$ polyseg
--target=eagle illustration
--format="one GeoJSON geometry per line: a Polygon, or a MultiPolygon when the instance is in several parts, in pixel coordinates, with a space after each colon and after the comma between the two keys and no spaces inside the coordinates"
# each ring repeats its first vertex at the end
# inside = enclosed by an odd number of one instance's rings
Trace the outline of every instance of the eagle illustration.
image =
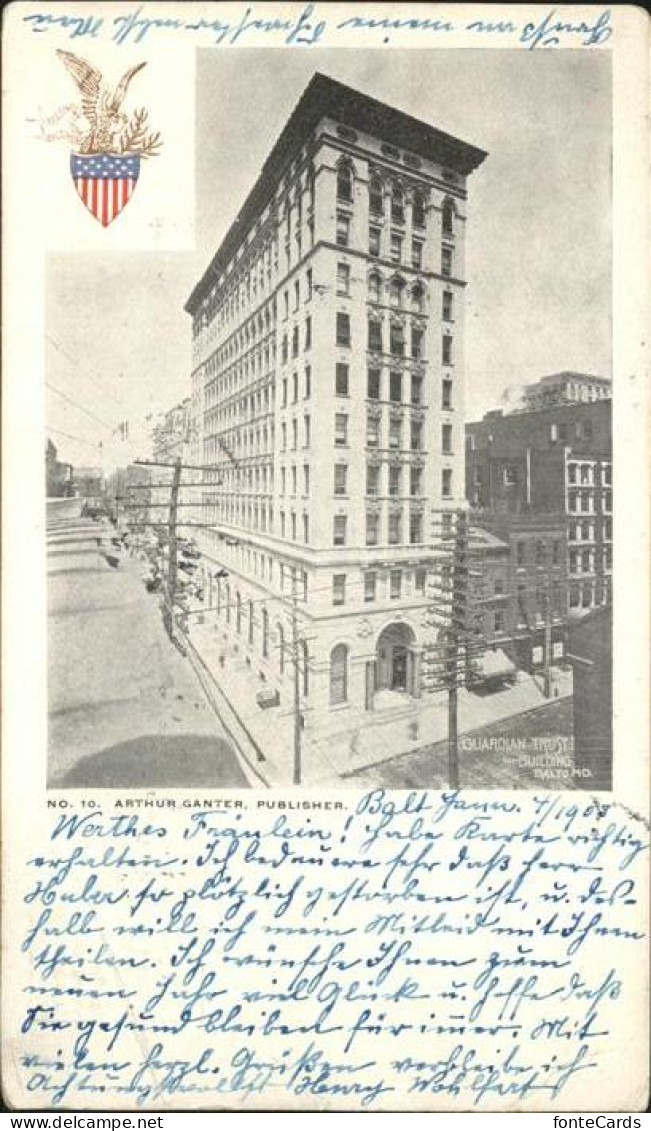
{"type": "Polygon", "coordinates": [[[144,109],[135,111],[131,118],[123,112],[122,107],[131,80],[147,64],[143,61],[127,70],[114,89],[108,85],[99,69],[87,61],[69,51],[57,49],[57,53],[74,80],[81,94],[81,106],[71,103],[62,107],[52,115],[40,122],[41,137],[45,140],[64,140],[71,143],[79,154],[118,153],[137,153],[144,157],[154,156],[161,143],[160,134],[147,132],[147,113],[144,109]]]}

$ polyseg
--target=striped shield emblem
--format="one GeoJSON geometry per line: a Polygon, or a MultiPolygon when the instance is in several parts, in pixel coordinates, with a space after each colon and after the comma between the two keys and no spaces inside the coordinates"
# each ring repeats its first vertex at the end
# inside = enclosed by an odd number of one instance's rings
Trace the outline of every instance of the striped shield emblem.
{"type": "Polygon", "coordinates": [[[122,154],[101,153],[97,154],[71,154],[70,162],[71,174],[78,195],[85,206],[105,228],[117,217],[132,196],[140,172],[140,156],[136,154],[122,154]]]}

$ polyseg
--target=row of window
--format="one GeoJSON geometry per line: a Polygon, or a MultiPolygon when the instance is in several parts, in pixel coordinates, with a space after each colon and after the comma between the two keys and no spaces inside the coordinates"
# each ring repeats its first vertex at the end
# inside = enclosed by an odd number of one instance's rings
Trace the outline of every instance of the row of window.
{"type": "Polygon", "coordinates": [[[578,484],[583,485],[595,485],[599,477],[595,474],[600,466],[600,480],[602,485],[611,486],[612,465],[608,463],[604,463],[597,465],[591,462],[578,463],[576,462],[568,462],[567,466],[568,484],[573,486],[578,484]]]}
{"type": "MultiPolygon", "coordinates": [[[[390,221],[398,225],[405,225],[407,218],[406,206],[407,202],[405,190],[399,181],[391,181],[387,191],[379,174],[372,173],[369,179],[368,192],[369,212],[379,218],[385,216],[387,199],[390,221]]],[[[348,206],[354,204],[355,169],[351,160],[345,157],[339,161],[337,168],[337,199],[348,206]]],[[[411,192],[411,223],[414,228],[424,229],[426,225],[426,192],[416,187],[411,192]]],[[[456,216],[455,200],[447,196],[442,203],[442,232],[446,235],[453,235],[456,216]]]]}
{"type": "MultiPolygon", "coordinates": [[[[389,326],[388,352],[391,356],[403,358],[407,356],[406,347],[406,329],[402,322],[390,321],[389,326]]],[[[367,322],[367,349],[375,353],[384,353],[384,325],[382,319],[376,316],[370,316],[367,322]]],[[[340,311],[336,315],[335,345],[351,349],[352,343],[350,314],[340,311]]],[[[424,361],[423,347],[424,339],[424,331],[420,326],[412,325],[410,329],[410,356],[413,360],[424,361]]],[[[441,339],[441,363],[449,366],[453,364],[453,337],[445,331],[441,339]]]]}
{"type": "MultiPolygon", "coordinates": [[[[294,358],[298,357],[300,348],[300,327],[298,324],[293,326],[291,337],[291,357],[294,358]]],[[[312,345],[312,321],[311,316],[307,316],[304,325],[303,350],[306,351],[310,350],[312,345]]],[[[290,352],[290,339],[286,332],[281,339],[281,363],[285,363],[288,361],[290,352]]]]}
{"type": "MultiPolygon", "coordinates": [[[[366,437],[365,442],[367,447],[381,449],[381,415],[376,411],[367,415],[366,437]]],[[[403,450],[403,420],[402,416],[391,415],[389,419],[389,424],[387,441],[389,450],[398,451],[403,450]]],[[[347,413],[336,413],[334,420],[334,447],[349,447],[349,418],[347,413]]],[[[408,450],[415,451],[422,451],[423,421],[412,418],[409,422],[408,450]]]]}
{"type": "MultiPolygon", "coordinates": [[[[595,550],[570,550],[569,557],[569,574],[586,573],[595,573],[595,550]]],[[[612,546],[607,545],[603,547],[602,556],[602,565],[604,570],[610,570],[612,567],[612,546]]]]}
{"type": "MultiPolygon", "coordinates": [[[[422,240],[412,239],[409,246],[410,252],[408,262],[405,256],[406,241],[402,233],[392,229],[385,233],[380,226],[370,225],[368,233],[368,255],[372,258],[388,261],[395,265],[408,265],[417,270],[423,269],[424,263],[424,245],[422,240]]],[[[343,212],[337,212],[335,223],[335,243],[340,248],[351,248],[351,217],[343,212]]],[[[454,250],[452,246],[442,244],[440,251],[440,276],[452,278],[454,265],[454,250]]]]}
{"type": "MultiPolygon", "coordinates": [[[[583,521],[570,523],[568,536],[570,541],[594,541],[596,532],[594,520],[583,520],[583,521]]],[[[602,531],[602,537],[604,541],[608,541],[612,540],[612,518],[607,518],[603,520],[602,531]]]]}
{"type": "MultiPolygon", "coordinates": [[[[404,571],[400,569],[389,570],[388,591],[388,597],[392,600],[399,600],[403,597],[405,575],[404,571]]],[[[336,606],[345,605],[347,597],[347,576],[344,572],[333,575],[332,582],[332,603],[336,606]]],[[[363,583],[364,588],[363,597],[365,603],[374,602],[378,596],[378,575],[375,570],[365,571],[363,583]]],[[[424,596],[426,583],[426,569],[416,569],[413,574],[413,593],[417,596],[424,596]]]]}
{"type": "MultiPolygon", "coordinates": [[[[586,490],[579,488],[574,488],[568,495],[568,510],[572,513],[585,513],[589,514],[596,513],[596,496],[594,490],[586,490]]],[[[611,513],[612,507],[612,491],[608,489],[601,492],[601,509],[602,513],[611,513]]]]}

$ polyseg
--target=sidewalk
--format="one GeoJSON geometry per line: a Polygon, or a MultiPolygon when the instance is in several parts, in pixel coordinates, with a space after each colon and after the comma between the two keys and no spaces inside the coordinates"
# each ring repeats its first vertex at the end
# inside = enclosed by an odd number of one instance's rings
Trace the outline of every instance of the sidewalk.
{"type": "MultiPolygon", "coordinates": [[[[420,700],[412,700],[391,694],[376,697],[377,711],[355,713],[353,723],[349,714],[339,730],[334,729],[331,716],[316,725],[308,721],[302,736],[302,785],[310,787],[337,786],[350,774],[447,738],[447,694],[443,692],[420,700]]],[[[223,696],[246,732],[252,750],[257,750],[256,772],[270,788],[291,787],[293,778],[293,711],[289,698],[281,700],[279,706],[263,710],[258,707],[255,697],[261,686],[259,679],[244,662],[244,658],[222,639],[214,624],[200,624],[191,618],[189,640],[214,682],[217,702],[223,696]]],[[[459,693],[458,715],[461,734],[537,708],[547,703],[537,678],[520,672],[516,685],[488,695],[480,695],[461,689],[459,693]]],[[[555,668],[554,679],[558,699],[572,694],[572,674],[555,668]]]]}

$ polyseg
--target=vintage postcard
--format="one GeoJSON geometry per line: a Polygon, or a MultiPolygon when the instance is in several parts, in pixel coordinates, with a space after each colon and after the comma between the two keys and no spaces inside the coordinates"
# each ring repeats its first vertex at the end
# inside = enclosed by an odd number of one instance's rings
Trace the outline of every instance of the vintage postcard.
{"type": "Polygon", "coordinates": [[[648,886],[649,428],[648,21],[636,7],[303,3],[28,3],[13,3],[4,17],[4,650],[2,1088],[9,1111],[162,1113],[227,1110],[625,1113],[644,1111],[648,1086],[648,886]]]}

